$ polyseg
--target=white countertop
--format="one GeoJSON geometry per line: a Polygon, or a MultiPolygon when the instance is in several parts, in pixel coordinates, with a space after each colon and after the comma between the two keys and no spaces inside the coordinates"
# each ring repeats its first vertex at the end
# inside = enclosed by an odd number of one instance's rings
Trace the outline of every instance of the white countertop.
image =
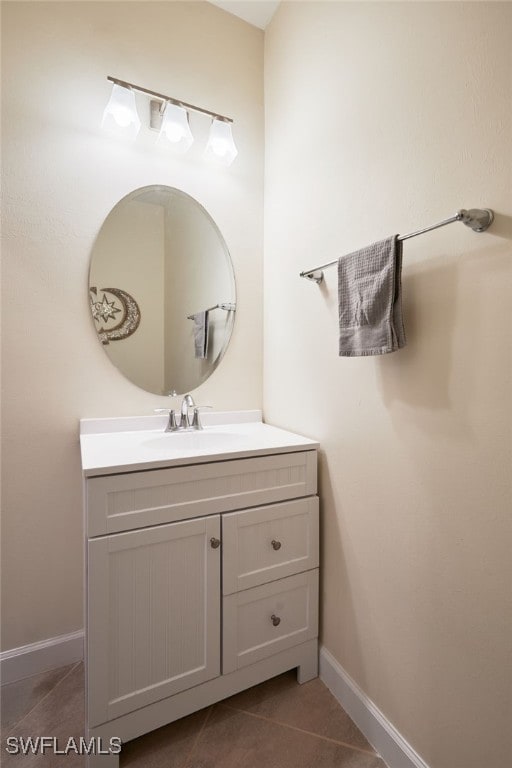
{"type": "Polygon", "coordinates": [[[169,433],[164,432],[167,416],[157,416],[104,419],[85,419],[80,422],[80,438],[83,475],[89,477],[131,471],[136,471],[279,453],[317,449],[319,444],[312,440],[262,422],[260,410],[203,414],[204,430],[169,433]]]}

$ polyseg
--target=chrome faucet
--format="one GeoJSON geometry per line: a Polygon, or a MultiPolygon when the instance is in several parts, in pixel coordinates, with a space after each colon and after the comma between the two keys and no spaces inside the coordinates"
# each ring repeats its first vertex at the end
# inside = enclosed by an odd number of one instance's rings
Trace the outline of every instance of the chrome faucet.
{"type": "Polygon", "coordinates": [[[187,429],[191,427],[191,423],[189,417],[189,409],[195,406],[194,400],[190,394],[186,394],[183,398],[181,406],[181,416],[180,420],[179,429],[187,429]]]}
{"type": "Polygon", "coordinates": [[[200,410],[203,408],[210,408],[213,406],[196,406],[192,396],[186,393],[183,398],[180,411],[181,414],[179,423],[177,422],[175,409],[154,409],[158,413],[168,413],[169,419],[164,432],[175,432],[185,430],[203,430],[200,418],[200,410]],[[189,409],[194,408],[192,421],[190,420],[189,409]]]}

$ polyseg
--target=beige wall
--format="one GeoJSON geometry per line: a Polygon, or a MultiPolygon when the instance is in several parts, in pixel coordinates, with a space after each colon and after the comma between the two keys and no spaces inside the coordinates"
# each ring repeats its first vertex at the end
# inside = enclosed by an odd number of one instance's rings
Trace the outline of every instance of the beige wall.
{"type": "MultiPolygon", "coordinates": [[[[108,360],[96,338],[88,306],[88,272],[90,251],[104,218],[116,202],[133,189],[151,184],[165,184],[183,189],[205,206],[225,237],[235,266],[239,304],[231,345],[220,368],[197,391],[197,402],[213,404],[217,409],[261,407],[261,305],[263,100],[262,87],[263,32],[205,2],[2,3],[3,230],[4,234],[3,415],[2,648],[9,649],[82,628],[82,523],[78,423],[80,417],[143,414],[172,403],[167,398],[149,395],[128,382],[108,360]],[[135,145],[127,146],[101,133],[101,116],[110,93],[109,74],[234,117],[239,156],[229,170],[213,170],[201,158],[210,122],[203,116],[193,115],[190,123],[198,141],[183,158],[155,147],[156,134],[143,127],[135,145]]],[[[138,101],[143,116],[147,100],[138,101]]]]}
{"type": "Polygon", "coordinates": [[[320,440],[323,548],[322,639],[326,647],[432,768],[502,768],[510,763],[509,729],[512,716],[511,402],[512,132],[512,6],[505,3],[283,3],[265,35],[266,115],[264,409],[266,419],[320,440]],[[337,356],[336,270],[328,270],[322,288],[299,278],[298,272],[395,232],[405,233],[448,217],[460,207],[489,206],[498,213],[491,233],[478,235],[458,223],[404,243],[403,285],[407,349],[379,358],[344,359],[337,356]]]}

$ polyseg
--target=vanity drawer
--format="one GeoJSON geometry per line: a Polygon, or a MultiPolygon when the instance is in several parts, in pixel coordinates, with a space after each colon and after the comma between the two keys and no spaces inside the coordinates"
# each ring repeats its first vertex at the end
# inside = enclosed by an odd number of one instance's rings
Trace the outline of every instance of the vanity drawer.
{"type": "Polygon", "coordinates": [[[294,576],[223,597],[223,674],[229,673],[316,637],[318,633],[318,568],[294,576]]]}
{"type": "Polygon", "coordinates": [[[226,595],[318,567],[318,496],[222,515],[223,565],[223,593],[226,595]]]}
{"type": "Polygon", "coordinates": [[[212,514],[271,503],[315,494],[317,487],[317,452],[313,450],[215,462],[155,470],[89,478],[85,485],[88,536],[92,537],[212,514]]]}

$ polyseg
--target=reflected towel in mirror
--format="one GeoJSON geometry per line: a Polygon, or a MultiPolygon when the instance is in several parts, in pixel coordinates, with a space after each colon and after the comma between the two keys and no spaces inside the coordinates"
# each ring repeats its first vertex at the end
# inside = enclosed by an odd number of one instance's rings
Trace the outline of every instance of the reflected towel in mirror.
{"type": "Polygon", "coordinates": [[[195,313],[192,317],[194,324],[193,328],[195,356],[196,359],[205,359],[207,356],[208,347],[209,313],[207,309],[206,311],[195,313]]]}

